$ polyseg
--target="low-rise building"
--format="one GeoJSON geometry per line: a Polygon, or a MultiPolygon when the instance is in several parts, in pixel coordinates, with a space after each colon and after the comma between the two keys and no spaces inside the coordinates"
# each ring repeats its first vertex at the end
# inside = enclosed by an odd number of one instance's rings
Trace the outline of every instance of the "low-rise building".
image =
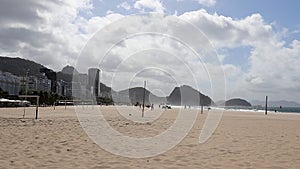
{"type": "Polygon", "coordinates": [[[57,90],[56,90],[58,95],[69,97],[72,97],[72,83],[63,81],[64,80],[58,80],[57,83],[57,90]]]}
{"type": "Polygon", "coordinates": [[[19,94],[20,88],[20,81],[18,77],[8,72],[1,72],[0,70],[0,87],[3,91],[8,92],[8,95],[14,95],[14,96],[19,94]]]}
{"type": "Polygon", "coordinates": [[[22,91],[26,91],[27,88],[27,91],[40,91],[51,92],[51,80],[50,80],[45,76],[35,77],[37,76],[21,76],[23,77],[19,77],[20,81],[20,88],[22,91]]]}
{"type": "Polygon", "coordinates": [[[50,80],[45,76],[40,77],[38,78],[37,91],[45,91],[49,93],[51,92],[51,80],[50,80]]]}

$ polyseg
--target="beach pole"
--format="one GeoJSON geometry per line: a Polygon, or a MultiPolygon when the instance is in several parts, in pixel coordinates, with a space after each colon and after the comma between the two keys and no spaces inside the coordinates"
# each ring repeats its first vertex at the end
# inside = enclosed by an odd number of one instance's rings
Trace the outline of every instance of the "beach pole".
{"type": "Polygon", "coordinates": [[[265,115],[267,115],[267,106],[268,96],[266,96],[265,111],[265,115]]]}
{"type": "Polygon", "coordinates": [[[25,96],[24,107],[23,118],[25,118],[25,114],[26,110],[25,111],[26,107],[27,93],[27,82],[28,74],[28,70],[26,73],[26,77],[25,80],[26,78],[25,83],[25,96]]]}
{"type": "Polygon", "coordinates": [[[144,113],[145,101],[145,97],[146,85],[146,81],[144,81],[144,87],[143,100],[143,104],[142,113],[142,117],[144,117],[144,113]]]}
{"type": "Polygon", "coordinates": [[[26,104],[25,100],[26,101],[25,99],[23,103],[24,104],[23,109],[23,118],[25,118],[26,108],[25,109],[26,104]]]}
{"type": "Polygon", "coordinates": [[[201,105],[201,114],[203,114],[203,105],[201,105]]]}
{"type": "Polygon", "coordinates": [[[37,96],[36,110],[36,120],[38,117],[38,110],[39,100],[39,96],[37,96]]]}

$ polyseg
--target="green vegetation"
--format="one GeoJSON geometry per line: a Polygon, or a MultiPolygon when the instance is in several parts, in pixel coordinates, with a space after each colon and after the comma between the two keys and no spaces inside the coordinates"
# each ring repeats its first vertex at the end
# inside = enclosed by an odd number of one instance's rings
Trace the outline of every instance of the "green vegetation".
{"type": "Polygon", "coordinates": [[[2,90],[2,88],[0,88],[0,98],[7,98],[8,94],[8,92],[2,90]]]}
{"type": "MultiPolygon", "coordinates": [[[[49,93],[45,91],[41,91],[29,90],[27,93],[27,95],[36,95],[40,96],[39,103],[41,105],[54,105],[57,100],[63,100],[67,99],[68,100],[73,99],[68,97],[67,98],[63,96],[59,96],[58,94],[54,93],[49,93]]],[[[25,99],[31,102],[31,104],[36,104],[36,99],[34,98],[27,98],[25,99]]],[[[21,90],[19,94],[22,95],[26,95],[25,91],[21,90]]]]}
{"type": "Polygon", "coordinates": [[[4,72],[9,72],[15,75],[20,76],[25,76],[25,75],[28,70],[28,75],[33,76],[39,77],[41,76],[40,71],[41,68],[44,68],[44,66],[42,65],[29,60],[26,60],[21,58],[17,58],[1,57],[0,55],[0,70],[4,72]]]}
{"type": "Polygon", "coordinates": [[[112,99],[107,97],[98,97],[97,100],[97,104],[104,105],[113,105],[114,103],[112,99]]]}

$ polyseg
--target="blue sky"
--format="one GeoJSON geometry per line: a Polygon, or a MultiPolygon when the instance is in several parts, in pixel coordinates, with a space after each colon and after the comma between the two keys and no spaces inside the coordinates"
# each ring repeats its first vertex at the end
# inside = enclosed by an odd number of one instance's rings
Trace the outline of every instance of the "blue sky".
{"type": "Polygon", "coordinates": [[[247,16],[253,13],[260,13],[264,17],[265,21],[270,23],[275,21],[280,27],[294,28],[299,28],[299,23],[296,23],[300,16],[299,5],[300,7],[300,2],[295,0],[286,1],[280,0],[271,1],[251,0],[246,0],[242,1],[238,0],[222,0],[217,3],[216,8],[211,11],[215,10],[219,13],[223,15],[230,16],[234,18],[242,18],[247,16]]]}
{"type": "MultiPolygon", "coordinates": [[[[267,23],[276,22],[279,27],[284,27],[294,29],[299,29],[300,25],[297,21],[300,17],[300,12],[299,8],[300,4],[300,1],[294,0],[285,1],[281,0],[270,1],[252,0],[227,0],[217,1],[215,5],[210,7],[205,6],[200,4],[195,0],[186,0],[182,1],[170,0],[163,0],[161,1],[166,10],[167,14],[174,14],[175,10],[180,15],[185,12],[196,10],[203,8],[212,13],[216,12],[221,15],[229,16],[233,18],[243,18],[248,16],[254,13],[260,13],[264,18],[267,23]]],[[[122,8],[118,8],[118,5],[123,2],[127,2],[131,7],[135,1],[130,1],[116,0],[112,1],[98,0],[93,0],[94,8],[93,15],[103,16],[107,14],[105,13],[110,10],[119,13],[126,14],[134,14],[138,12],[135,8],[128,11],[122,8]]]]}

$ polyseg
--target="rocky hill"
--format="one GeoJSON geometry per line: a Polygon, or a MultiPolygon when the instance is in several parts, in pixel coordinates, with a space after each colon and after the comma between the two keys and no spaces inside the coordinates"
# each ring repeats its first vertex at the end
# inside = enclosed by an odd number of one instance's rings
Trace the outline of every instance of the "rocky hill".
{"type": "MultiPolygon", "coordinates": [[[[136,87],[128,89],[127,89],[117,92],[113,94],[113,98],[114,102],[118,103],[127,104],[131,104],[142,103],[143,101],[144,92],[144,88],[140,87],[136,87]]],[[[145,93],[145,104],[155,104],[166,103],[166,98],[160,97],[157,96],[153,94],[148,90],[146,88],[145,93]]]]}
{"type": "MultiPolygon", "coordinates": [[[[174,89],[169,96],[165,97],[159,97],[152,93],[148,90],[146,88],[145,93],[145,104],[155,104],[168,103],[174,105],[182,105],[199,106],[202,104],[205,106],[209,106],[214,104],[214,102],[209,97],[202,94],[198,91],[189,86],[183,85],[184,86],[174,88],[174,89]]],[[[114,93],[113,95],[113,99],[115,103],[129,104],[142,103],[143,101],[144,92],[144,88],[140,87],[137,87],[133,88],[127,89],[114,93]]]]}
{"type": "Polygon", "coordinates": [[[28,73],[28,75],[40,77],[41,76],[40,71],[41,68],[46,68],[46,67],[38,63],[28,60],[20,58],[13,58],[0,56],[0,70],[4,72],[9,72],[15,75],[20,76],[25,76],[27,71],[28,73]]]}
{"type": "Polygon", "coordinates": [[[234,98],[234,99],[227,100],[225,103],[225,106],[231,106],[246,107],[250,107],[251,105],[249,102],[243,99],[238,98],[234,98]]]}
{"type": "Polygon", "coordinates": [[[79,74],[79,72],[72,66],[68,65],[64,67],[61,71],[61,73],[71,75],[73,75],[73,73],[79,74]]]}
{"type": "Polygon", "coordinates": [[[214,103],[211,98],[203,94],[189,86],[185,85],[178,87],[174,88],[174,89],[171,93],[167,98],[168,103],[172,104],[173,105],[183,105],[200,106],[200,105],[207,106],[214,105],[214,103]]]}

